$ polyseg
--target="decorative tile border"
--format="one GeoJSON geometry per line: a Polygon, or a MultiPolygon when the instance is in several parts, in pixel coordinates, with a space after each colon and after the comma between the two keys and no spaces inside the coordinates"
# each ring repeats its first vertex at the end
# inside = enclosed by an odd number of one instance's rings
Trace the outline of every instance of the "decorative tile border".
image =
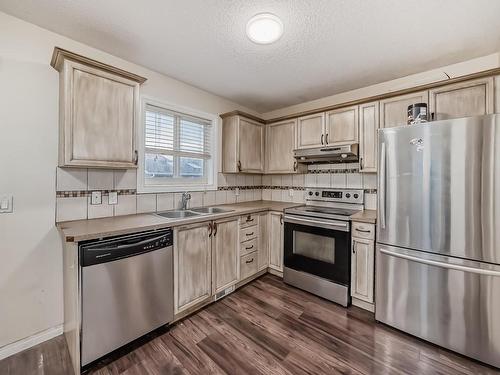
{"type": "Polygon", "coordinates": [[[83,197],[87,197],[91,195],[92,191],[101,191],[102,195],[105,196],[109,195],[109,192],[115,192],[115,191],[120,195],[135,195],[136,193],[136,189],[123,189],[121,190],[95,190],[89,191],[85,190],[75,191],[57,191],[56,193],[56,197],[59,198],[66,198],[83,197]]]}
{"type": "Polygon", "coordinates": [[[342,174],[360,173],[359,168],[348,168],[344,169],[330,169],[312,170],[308,170],[307,174],[342,174]]]}

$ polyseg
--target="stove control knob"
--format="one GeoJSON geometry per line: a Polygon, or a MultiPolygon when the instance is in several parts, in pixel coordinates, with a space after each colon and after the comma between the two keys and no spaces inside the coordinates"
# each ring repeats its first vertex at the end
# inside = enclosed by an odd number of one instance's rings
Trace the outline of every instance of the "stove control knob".
{"type": "Polygon", "coordinates": [[[351,194],[350,193],[346,193],[346,198],[350,198],[351,196],[351,194]]]}
{"type": "Polygon", "coordinates": [[[308,194],[311,196],[313,195],[313,192],[311,191],[310,190],[308,194]]]}
{"type": "Polygon", "coordinates": [[[355,199],[359,198],[359,195],[356,193],[353,195],[355,199]]]}
{"type": "Polygon", "coordinates": [[[319,192],[315,192],[315,195],[318,196],[320,195],[319,192]]]}

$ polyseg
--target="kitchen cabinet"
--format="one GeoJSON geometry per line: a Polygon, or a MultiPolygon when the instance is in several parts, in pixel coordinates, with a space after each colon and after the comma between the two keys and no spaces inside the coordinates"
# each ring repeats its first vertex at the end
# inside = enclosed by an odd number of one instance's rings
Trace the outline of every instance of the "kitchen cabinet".
{"type": "Polygon", "coordinates": [[[261,215],[257,213],[254,214],[244,215],[240,217],[240,249],[239,253],[240,257],[240,265],[241,271],[240,280],[243,280],[256,274],[259,270],[258,266],[259,262],[259,248],[261,233],[260,234],[261,222],[261,215]]]}
{"type": "Polygon", "coordinates": [[[297,121],[297,148],[300,149],[319,147],[323,146],[325,142],[325,113],[319,113],[306,116],[299,117],[297,121]]]}
{"type": "Polygon", "coordinates": [[[212,293],[215,294],[237,283],[240,277],[240,262],[238,249],[239,247],[239,219],[234,218],[223,219],[213,222],[212,245],[212,275],[213,289],[212,293]]]}
{"type": "Polygon", "coordinates": [[[270,222],[268,219],[268,213],[267,212],[259,214],[259,228],[258,251],[258,269],[259,271],[267,268],[269,264],[269,237],[270,231],[268,226],[270,222]]]}
{"type": "Polygon", "coordinates": [[[494,113],[500,113],[500,76],[496,76],[495,78],[494,76],[494,86],[495,90],[494,94],[495,100],[494,113]]]}
{"type": "Polygon", "coordinates": [[[326,128],[324,141],[325,145],[342,145],[358,143],[358,106],[351,106],[326,112],[326,128]]]}
{"type": "Polygon", "coordinates": [[[247,173],[264,173],[264,168],[265,156],[264,152],[265,142],[265,125],[255,120],[239,115],[231,115],[223,118],[222,133],[222,163],[223,173],[236,173],[240,172],[247,173]]]}
{"type": "Polygon", "coordinates": [[[268,225],[270,234],[269,235],[269,268],[273,269],[279,272],[283,272],[283,233],[283,214],[279,212],[270,212],[268,217],[269,221],[269,225],[268,225]]]}
{"type": "Polygon", "coordinates": [[[59,73],[60,84],[59,111],[59,167],[126,168],[137,168],[137,155],[135,138],[139,107],[139,85],[144,82],[145,78],[64,50],[55,48],[51,64],[59,73]]]}
{"type": "Polygon", "coordinates": [[[295,119],[273,123],[266,126],[266,164],[265,173],[296,173],[298,169],[298,164],[293,156],[293,152],[295,148],[297,120],[295,119]]]}
{"type": "Polygon", "coordinates": [[[408,106],[417,103],[428,103],[428,91],[421,91],[418,92],[402,95],[386,99],[380,101],[380,128],[386,128],[407,125],[407,112],[408,106]]]}
{"type": "Polygon", "coordinates": [[[429,90],[430,104],[430,113],[434,115],[434,120],[441,120],[482,115],[494,113],[494,77],[483,78],[449,85],[429,90]]]}
{"type": "Polygon", "coordinates": [[[174,229],[174,309],[176,314],[185,310],[211,297],[212,293],[212,266],[211,247],[212,223],[202,223],[178,227],[174,229]]]}
{"type": "Polygon", "coordinates": [[[373,311],[374,295],[374,283],[375,273],[374,264],[375,242],[375,225],[366,223],[356,222],[352,222],[353,231],[351,245],[352,249],[351,260],[351,295],[353,298],[353,304],[373,311]]]}
{"type": "Polygon", "coordinates": [[[359,138],[360,156],[360,172],[377,172],[378,139],[377,135],[377,131],[379,127],[379,102],[371,102],[359,106],[359,130],[360,134],[359,138]]]}

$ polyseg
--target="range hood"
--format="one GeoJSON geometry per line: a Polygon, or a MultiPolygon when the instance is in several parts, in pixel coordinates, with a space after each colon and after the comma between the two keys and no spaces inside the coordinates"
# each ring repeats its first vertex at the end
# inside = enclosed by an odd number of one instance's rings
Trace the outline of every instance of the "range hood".
{"type": "Polygon", "coordinates": [[[358,154],[359,144],[348,144],[350,145],[334,146],[326,146],[318,148],[308,149],[300,149],[294,150],[294,158],[300,163],[334,163],[357,162],[359,159],[359,152],[358,154]]]}

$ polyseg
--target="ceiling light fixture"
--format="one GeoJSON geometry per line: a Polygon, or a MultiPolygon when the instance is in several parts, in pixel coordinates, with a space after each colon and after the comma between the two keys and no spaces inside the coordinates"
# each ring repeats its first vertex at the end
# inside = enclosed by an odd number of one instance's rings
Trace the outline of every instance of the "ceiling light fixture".
{"type": "Polygon", "coordinates": [[[250,19],[247,23],[246,28],[246,32],[249,39],[255,43],[260,44],[270,44],[278,40],[282,36],[283,32],[283,24],[281,20],[275,15],[270,13],[259,13],[250,19]]]}

